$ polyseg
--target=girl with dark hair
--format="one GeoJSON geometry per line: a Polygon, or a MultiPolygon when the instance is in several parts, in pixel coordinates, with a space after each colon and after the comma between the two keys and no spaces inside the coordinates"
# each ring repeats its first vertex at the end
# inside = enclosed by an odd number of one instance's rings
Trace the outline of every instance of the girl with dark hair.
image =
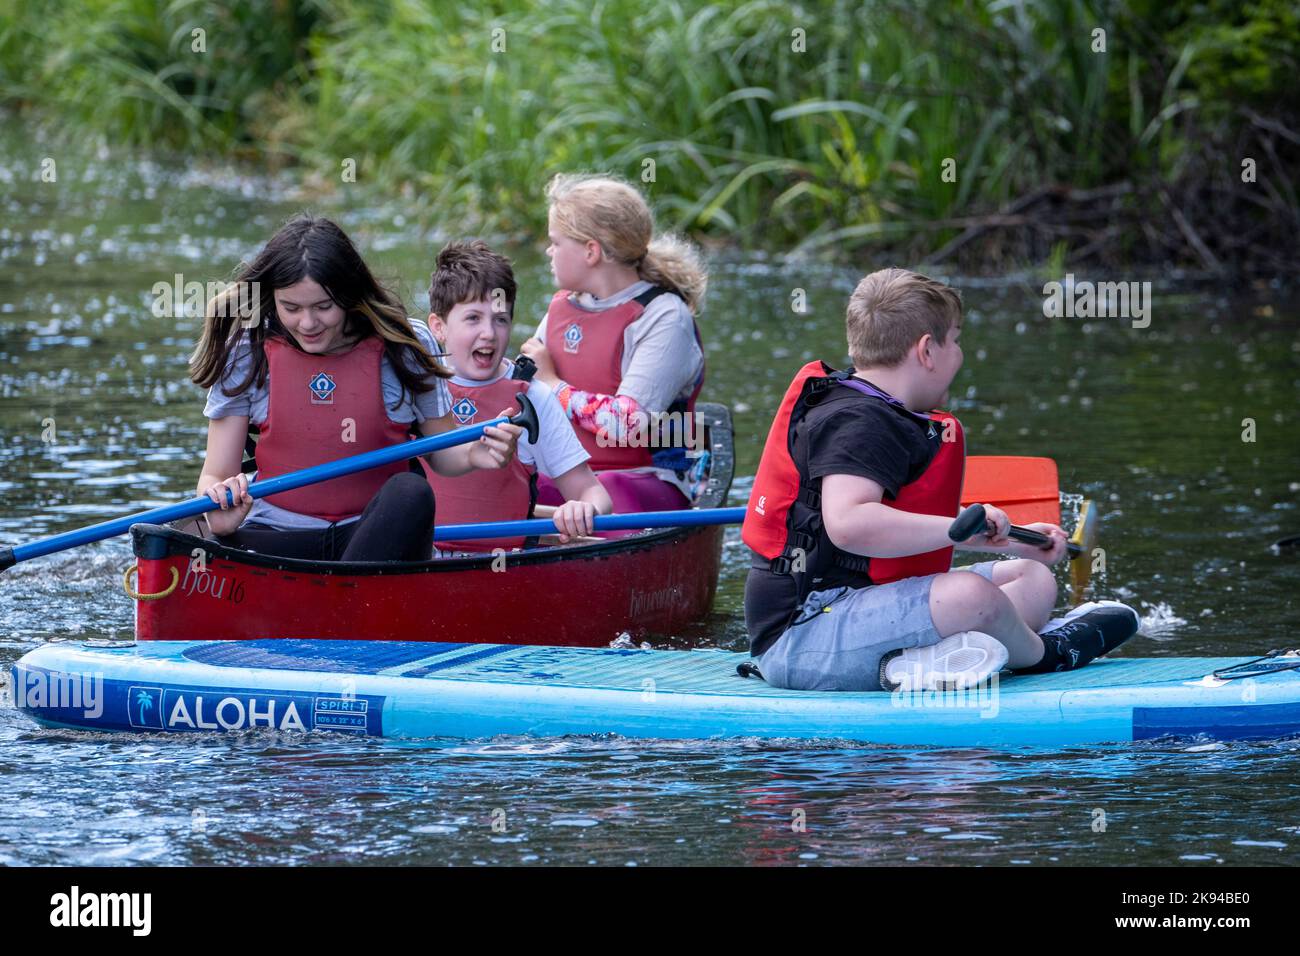
{"type": "MultiPolygon", "coordinates": [[[[260,499],[252,499],[241,463],[250,424],[260,427],[256,476],[263,479],[408,440],[413,432],[429,436],[455,428],[445,370],[433,357],[434,343],[423,323],[410,323],[398,297],[377,281],[346,234],[329,219],[302,215],[284,225],[251,262],[241,267],[231,288],[208,304],[202,336],[189,363],[192,381],[209,390],[205,413],[210,420],[206,457],[197,488],[222,507],[206,516],[209,532],[224,544],[288,557],[346,561],[425,560],[431,558],[435,500],[425,472],[414,473],[400,462],[260,499]]],[[[489,429],[479,441],[438,451],[420,459],[424,468],[445,476],[506,467],[513,456],[521,429],[508,424],[489,429]]]]}

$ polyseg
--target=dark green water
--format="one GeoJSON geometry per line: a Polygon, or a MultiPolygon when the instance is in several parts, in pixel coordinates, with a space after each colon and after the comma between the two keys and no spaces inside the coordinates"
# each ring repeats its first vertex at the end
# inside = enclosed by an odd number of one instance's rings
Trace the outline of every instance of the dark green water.
{"type": "MultiPolygon", "coordinates": [[[[577,739],[436,745],[258,738],[134,740],[45,732],[9,709],[0,714],[0,863],[228,862],[683,863],[1292,863],[1300,820],[1296,742],[1198,747],[1196,741],[1052,753],[1007,753],[577,739]]],[[[1280,283],[1232,293],[1180,286],[1175,277],[1086,276],[1078,278],[1156,280],[1150,328],[1135,330],[1127,319],[1045,319],[1039,278],[954,281],[967,301],[966,364],[952,391],[975,453],[1049,455],[1060,463],[1062,487],[1097,501],[1107,565],[1095,592],[1130,602],[1143,613],[1143,633],[1122,651],[1137,656],[1249,654],[1300,645],[1300,553],[1272,553],[1269,542],[1299,531],[1300,454],[1294,405],[1300,380],[1299,312],[1280,283]],[[1255,442],[1242,442],[1243,419],[1254,420],[1255,442]]],[[[45,148],[10,129],[0,135],[0,542],[6,545],[190,496],[204,450],[203,394],[184,377],[199,322],[150,314],[155,282],[221,279],[304,204],[338,217],[379,272],[396,280],[414,314],[424,314],[423,286],[440,241],[432,225],[405,221],[400,205],[295,196],[284,181],[117,156],[59,158],[57,183],[38,181],[45,148]]],[[[733,406],[739,457],[734,499],[743,503],[774,405],[795,368],[814,356],[843,363],[843,304],[860,273],[889,262],[835,267],[770,258],[713,258],[712,292],[702,322],[710,365],[705,397],[733,406]],[[808,311],[791,310],[794,289],[806,290],[808,311]]],[[[120,539],[22,565],[0,576],[0,666],[48,639],[130,635],[133,609],[119,586],[130,548],[120,539]]],[[[732,530],[715,615],[692,641],[739,648],[745,556],[732,530]]],[[[514,250],[521,284],[517,342],[541,314],[550,291],[540,244],[514,250]]]]}

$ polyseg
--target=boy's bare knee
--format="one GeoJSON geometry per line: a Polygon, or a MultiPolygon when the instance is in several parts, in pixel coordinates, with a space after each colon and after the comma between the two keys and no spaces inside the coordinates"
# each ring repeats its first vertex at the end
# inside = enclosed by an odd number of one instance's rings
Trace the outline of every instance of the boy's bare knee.
{"type": "Polygon", "coordinates": [[[1033,630],[1037,630],[1046,623],[1056,602],[1058,587],[1055,575],[1049,567],[1039,562],[1025,559],[1021,559],[1015,562],[1024,566],[1015,570],[1018,594],[1017,606],[1026,624],[1033,630]]]}
{"type": "Polygon", "coordinates": [[[1044,607],[1049,610],[1055,602],[1058,588],[1056,577],[1050,567],[1035,561],[1024,560],[1027,566],[1022,573],[1022,579],[1035,599],[1043,603],[1044,607]]]}
{"type": "Polygon", "coordinates": [[[998,590],[997,586],[979,574],[966,571],[953,571],[938,576],[932,586],[939,590],[946,599],[959,600],[978,600],[998,590]]]}
{"type": "Polygon", "coordinates": [[[998,586],[978,574],[965,571],[945,573],[936,578],[931,588],[931,609],[937,625],[943,617],[945,622],[964,630],[976,630],[997,616],[1000,604],[1005,598],[998,586]]]}
{"type": "Polygon", "coordinates": [[[1036,589],[1051,589],[1054,593],[1056,586],[1056,580],[1051,568],[1039,562],[1027,559],[1017,559],[1016,563],[1024,567],[1017,569],[1020,576],[1036,589]]]}
{"type": "Polygon", "coordinates": [[[1018,580],[1035,579],[1043,571],[1051,572],[1039,562],[1028,559],[1020,558],[1000,561],[994,565],[992,579],[995,584],[1002,586],[1018,580]]]}

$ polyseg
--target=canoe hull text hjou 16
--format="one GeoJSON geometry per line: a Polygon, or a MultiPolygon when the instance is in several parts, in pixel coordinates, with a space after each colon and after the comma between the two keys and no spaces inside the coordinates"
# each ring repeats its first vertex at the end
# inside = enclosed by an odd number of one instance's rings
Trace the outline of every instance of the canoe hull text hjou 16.
{"type": "Polygon", "coordinates": [[[741,653],[406,642],[257,640],[234,642],[55,642],[33,650],[12,667],[12,690],[17,707],[45,726],[131,733],[266,730],[297,732],[326,731],[399,738],[483,739],[501,735],[551,736],[613,733],[630,738],[817,738],[918,746],[1060,747],[1172,737],[1226,740],[1281,737],[1300,734],[1300,658],[1189,658],[1100,660],[1073,672],[1007,677],[975,690],[909,694],[782,691],[736,673],[741,653]]]}
{"type": "MultiPolygon", "coordinates": [[[[162,526],[138,525],[131,528],[138,571],[136,590],[150,599],[137,600],[135,630],[137,640],[244,640],[274,638],[452,641],[470,640],[574,646],[604,646],[625,630],[634,636],[675,633],[708,615],[717,588],[724,529],[718,525],[657,530],[595,543],[531,549],[494,558],[492,554],[388,564],[303,561],[249,553],[162,526]],[[195,569],[194,550],[203,551],[203,570],[195,569]]],[[[724,406],[702,402],[696,409],[704,415],[707,473],[692,504],[699,509],[725,505],[734,469],[731,417],[724,406]]]]}

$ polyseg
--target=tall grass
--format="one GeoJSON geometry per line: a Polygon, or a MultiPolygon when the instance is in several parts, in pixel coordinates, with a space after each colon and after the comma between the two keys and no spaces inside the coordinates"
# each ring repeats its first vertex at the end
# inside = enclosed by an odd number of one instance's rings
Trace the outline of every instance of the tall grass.
{"type": "Polygon", "coordinates": [[[409,198],[414,210],[451,228],[535,235],[543,225],[542,184],[556,170],[614,171],[644,185],[667,226],[755,245],[840,250],[869,245],[916,257],[936,248],[970,221],[1048,183],[1090,187],[1126,179],[1172,181],[1186,159],[1190,124],[1215,80],[1225,102],[1247,90],[1281,89],[1297,44],[1281,0],[1260,0],[1266,25],[1205,40],[1194,21],[1152,0],[823,0],[739,2],[592,0],[457,2],[453,0],[234,0],[70,0],[56,5],[0,0],[12,13],[0,23],[0,102],[21,103],[117,141],[289,155],[324,183],[342,184],[341,165],[355,161],[358,181],[409,198]],[[1267,47],[1273,60],[1228,52],[1244,35],[1267,47]],[[1218,51],[1221,71],[1200,71],[1202,50],[1218,51]],[[208,54],[191,52],[192,30],[207,30],[208,54]],[[1106,29],[1106,53],[1092,49],[1097,27],[1106,29]]]}
{"type": "Polygon", "coordinates": [[[54,124],[74,136],[94,131],[117,143],[189,149],[229,149],[254,140],[264,131],[263,115],[302,74],[302,45],[319,20],[316,0],[66,0],[0,0],[0,80],[0,100],[19,107],[38,106],[54,124]]]}
{"type": "Polygon", "coordinates": [[[539,228],[541,180],[561,168],[612,170],[643,183],[673,227],[718,233],[756,244],[835,246],[885,240],[923,248],[943,238],[943,229],[925,229],[974,208],[988,208],[1053,175],[1100,182],[1104,164],[1078,168],[1101,136],[1109,60],[1089,53],[1086,29],[1058,30],[1061,19],[1087,22],[1097,14],[1085,0],[1056,0],[1017,6],[1004,13],[989,5],[891,1],[798,3],[757,0],[733,6],[678,2],[648,4],[562,0],[538,8],[505,2],[494,12],[472,4],[431,6],[400,0],[382,4],[345,0],[315,44],[313,100],[326,122],[313,158],[322,163],[359,154],[372,176],[394,187],[410,182],[435,210],[467,211],[500,228],[539,228]],[[504,29],[505,50],[492,51],[493,29],[504,29]],[[955,161],[956,182],[943,181],[943,163],[955,161]]]}

